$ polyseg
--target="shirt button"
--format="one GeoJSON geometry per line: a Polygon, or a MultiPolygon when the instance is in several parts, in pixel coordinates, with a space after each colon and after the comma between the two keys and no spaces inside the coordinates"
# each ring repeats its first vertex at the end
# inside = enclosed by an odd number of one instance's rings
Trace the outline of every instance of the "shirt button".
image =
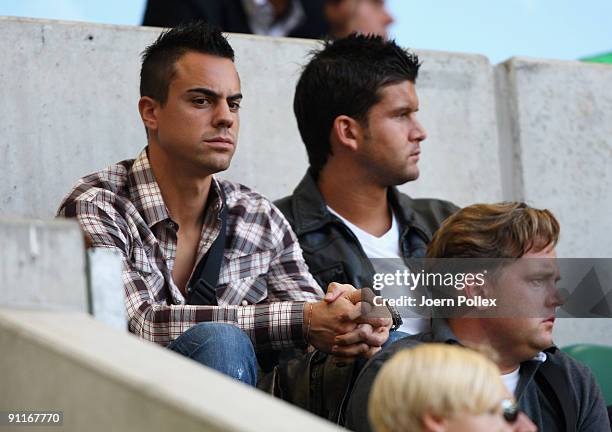
{"type": "Polygon", "coordinates": [[[241,304],[243,305],[241,306],[248,306],[248,302],[249,301],[243,300],[241,304]]]}

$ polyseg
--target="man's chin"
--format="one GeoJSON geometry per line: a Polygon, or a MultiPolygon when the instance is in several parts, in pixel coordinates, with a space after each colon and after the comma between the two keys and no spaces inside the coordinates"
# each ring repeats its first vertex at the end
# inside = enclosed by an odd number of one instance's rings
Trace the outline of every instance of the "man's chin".
{"type": "Polygon", "coordinates": [[[535,342],[534,340],[534,347],[540,351],[541,351],[550,347],[554,345],[552,331],[548,332],[549,331],[543,331],[539,336],[535,342]]]}
{"type": "Polygon", "coordinates": [[[201,172],[209,174],[213,174],[225,171],[230,168],[231,158],[227,159],[208,160],[200,166],[201,172]]]}
{"type": "Polygon", "coordinates": [[[400,176],[394,181],[392,183],[393,186],[400,186],[406,183],[417,180],[420,174],[419,170],[416,167],[411,170],[407,172],[404,173],[400,176]]]}

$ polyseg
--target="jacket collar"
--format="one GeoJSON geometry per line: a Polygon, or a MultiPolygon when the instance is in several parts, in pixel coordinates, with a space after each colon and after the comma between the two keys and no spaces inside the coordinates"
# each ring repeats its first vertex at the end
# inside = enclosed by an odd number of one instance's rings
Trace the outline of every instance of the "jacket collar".
{"type": "Polygon", "coordinates": [[[460,344],[460,342],[451,329],[447,320],[443,318],[431,318],[431,333],[433,337],[433,342],[452,344],[460,344]]]}
{"type": "Polygon", "coordinates": [[[421,218],[419,214],[414,211],[414,200],[407,195],[400,193],[396,187],[390,187],[388,193],[388,200],[399,222],[401,227],[416,226],[427,233],[429,239],[433,235],[425,228],[426,224],[421,223],[421,218]]]}
{"type": "Polygon", "coordinates": [[[304,233],[315,230],[332,221],[332,215],[327,209],[325,200],[319,190],[314,177],[310,168],[295,189],[292,196],[292,208],[294,217],[295,233],[299,236],[304,233]]]}
{"type": "MultiPolygon", "coordinates": [[[[325,225],[334,221],[334,218],[327,208],[327,205],[318,187],[311,169],[309,168],[305,175],[293,192],[292,207],[294,217],[295,231],[298,236],[311,231],[316,230],[325,225]]],[[[396,187],[390,187],[388,193],[389,202],[394,211],[399,222],[402,227],[411,226],[415,226],[421,230],[431,239],[432,234],[422,219],[420,215],[413,210],[414,204],[413,200],[408,196],[399,192],[396,187]]]]}

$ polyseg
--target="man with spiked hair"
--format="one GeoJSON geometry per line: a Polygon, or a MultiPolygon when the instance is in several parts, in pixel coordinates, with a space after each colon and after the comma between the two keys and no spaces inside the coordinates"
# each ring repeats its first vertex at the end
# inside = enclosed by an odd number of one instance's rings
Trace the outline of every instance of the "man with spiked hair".
{"type": "MultiPolygon", "coordinates": [[[[139,111],[147,133],[147,145],[135,159],[123,161],[81,179],[60,205],[58,215],[77,219],[92,246],[118,251],[123,259],[123,278],[129,330],[142,338],[162,345],[251,385],[257,384],[257,354],[312,345],[326,352],[331,352],[335,337],[353,331],[361,313],[358,296],[320,302],[323,292],[308,271],[295,236],[285,218],[268,200],[245,186],[216,178],[214,174],[228,168],[237,145],[242,95],[240,81],[234,62],[234,51],[222,34],[204,24],[194,23],[164,31],[144,52],[141,73],[139,111]]],[[[388,334],[368,331],[352,344],[334,353],[339,356],[351,355],[355,345],[381,346],[388,334]]],[[[389,328],[390,320],[382,318],[365,325],[389,328]]]]}
{"type": "MultiPolygon", "coordinates": [[[[396,187],[418,179],[422,143],[426,138],[426,131],[417,119],[419,101],[416,91],[416,82],[420,65],[418,56],[379,36],[354,35],[328,43],[311,57],[298,82],[294,99],[294,110],[300,133],[308,154],[309,170],[290,196],[275,202],[292,226],[298,238],[311,273],[323,288],[331,282],[340,282],[360,287],[373,286],[373,277],[377,270],[372,259],[400,260],[422,257],[433,234],[444,220],[458,209],[452,203],[435,199],[413,199],[399,192],[396,187]]],[[[404,319],[401,330],[412,335],[427,328],[428,321],[417,318],[404,319]]],[[[355,333],[339,338],[337,347],[353,343],[359,335],[355,333]]],[[[362,343],[359,354],[368,353],[370,349],[362,343]]],[[[395,324],[399,329],[400,319],[396,316],[395,324]]]]}

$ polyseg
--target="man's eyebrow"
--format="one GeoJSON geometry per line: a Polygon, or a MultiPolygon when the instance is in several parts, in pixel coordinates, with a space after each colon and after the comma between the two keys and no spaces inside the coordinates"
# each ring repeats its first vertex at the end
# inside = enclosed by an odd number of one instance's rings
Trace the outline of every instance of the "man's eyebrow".
{"type": "Polygon", "coordinates": [[[532,273],[531,277],[535,278],[544,279],[555,277],[556,280],[560,280],[560,276],[554,270],[550,270],[546,269],[547,270],[538,270],[533,273],[532,273]]]}
{"type": "MultiPolygon", "coordinates": [[[[210,89],[201,87],[197,87],[199,88],[192,88],[186,91],[189,93],[199,93],[204,95],[215,99],[219,99],[222,98],[220,94],[210,89]]],[[[231,95],[227,97],[227,100],[235,101],[243,98],[243,95],[240,93],[236,93],[238,94],[231,95]]]]}
{"type": "Polygon", "coordinates": [[[415,107],[414,105],[410,104],[406,104],[404,105],[400,105],[393,109],[397,112],[402,112],[406,111],[411,112],[417,112],[419,111],[419,107],[415,107]]]}
{"type": "Polygon", "coordinates": [[[198,93],[214,98],[219,98],[220,94],[210,89],[201,87],[197,87],[199,88],[192,88],[187,90],[188,93],[198,93]]]}

